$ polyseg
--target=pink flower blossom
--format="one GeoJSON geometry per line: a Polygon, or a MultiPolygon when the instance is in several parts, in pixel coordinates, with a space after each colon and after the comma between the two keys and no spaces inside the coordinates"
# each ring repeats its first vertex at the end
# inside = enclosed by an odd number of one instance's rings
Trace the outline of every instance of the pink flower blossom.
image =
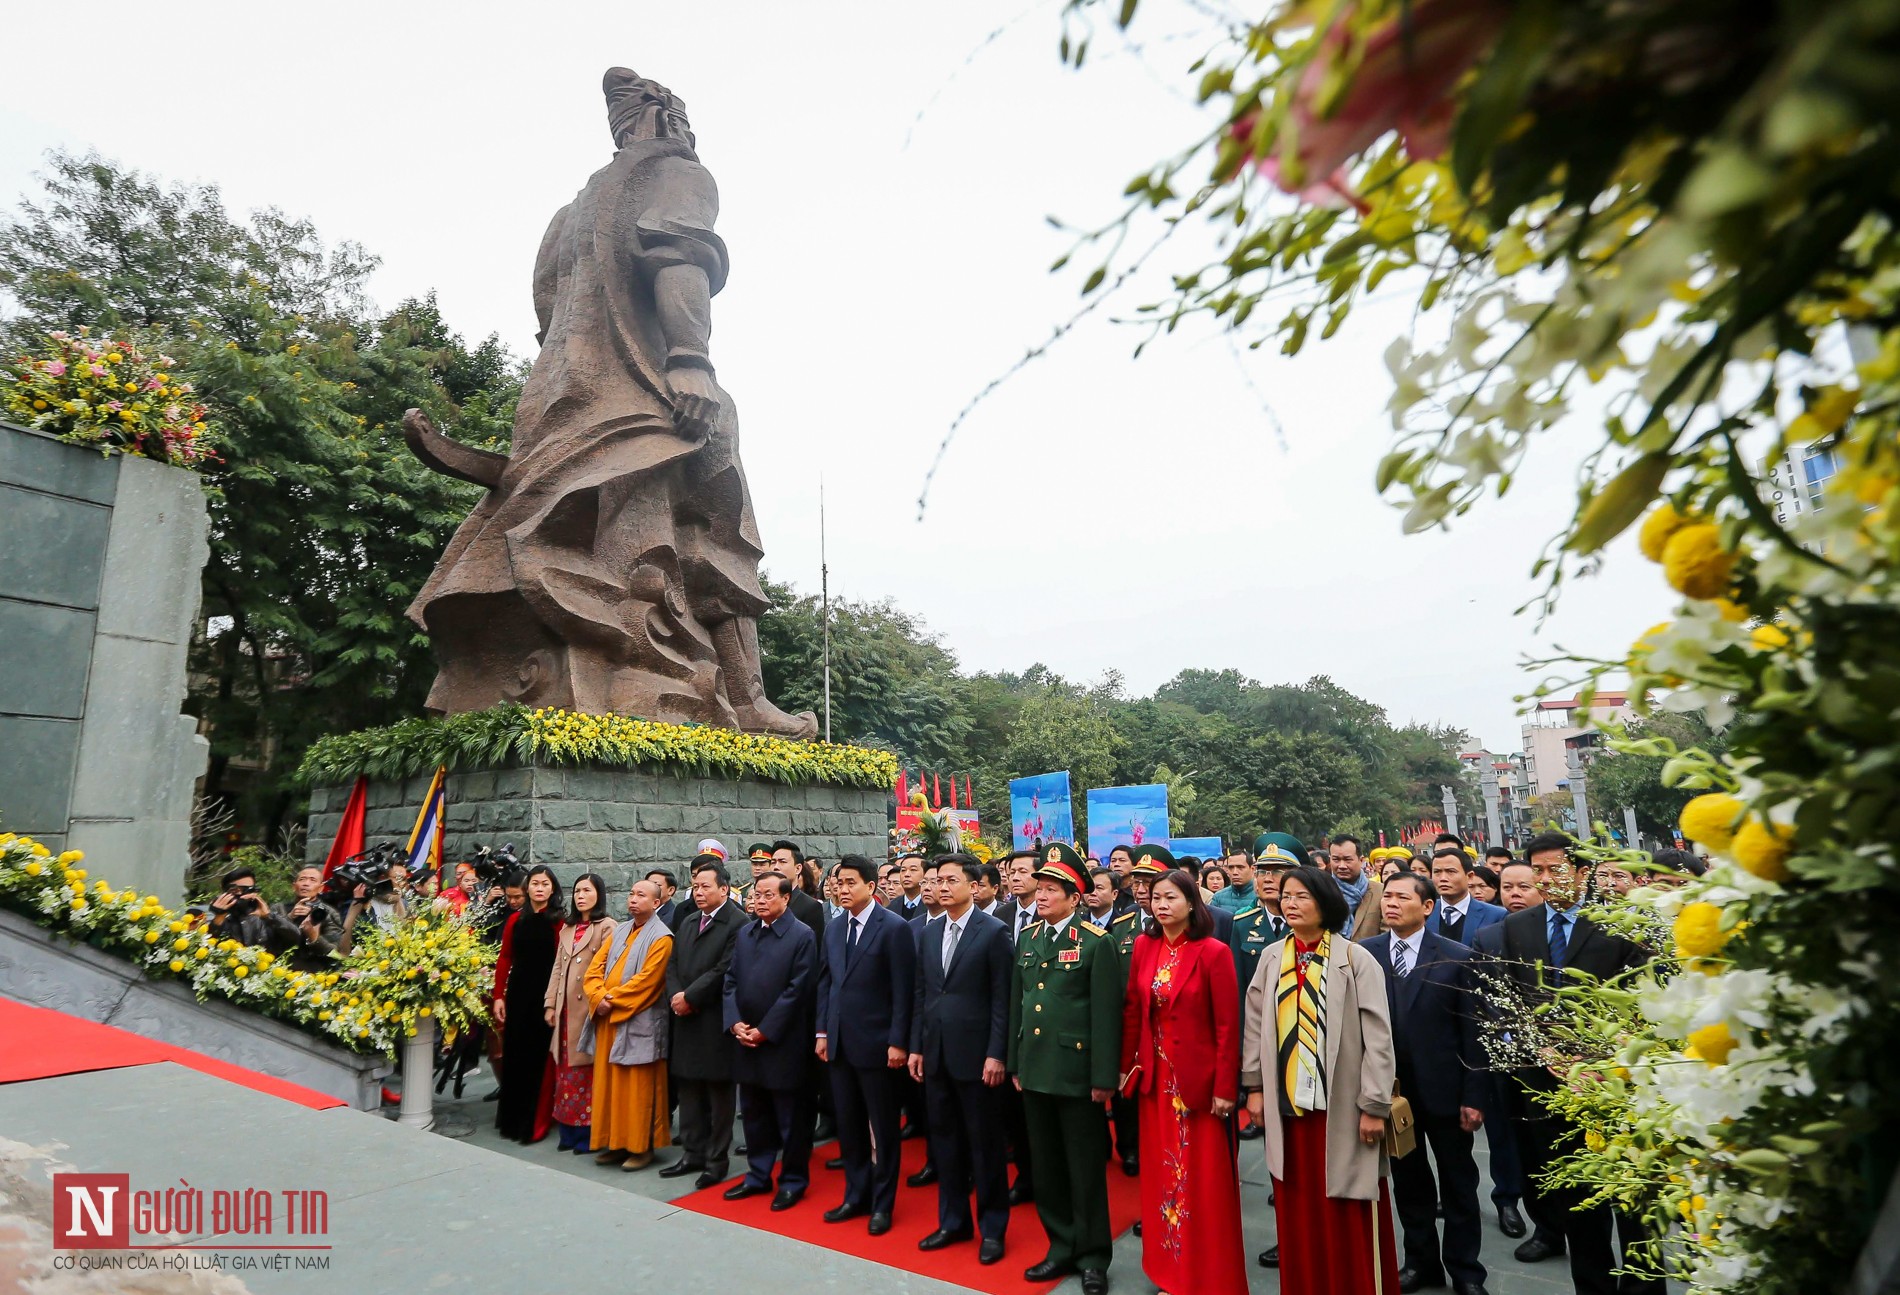
{"type": "Polygon", "coordinates": [[[114,400],[107,403],[106,408],[115,413],[120,411],[123,407],[122,402],[114,400]]]}
{"type": "MultiPolygon", "coordinates": [[[[1366,38],[1364,53],[1341,100],[1322,118],[1315,106],[1329,71],[1353,38],[1351,8],[1341,15],[1322,38],[1320,51],[1303,72],[1290,108],[1303,184],[1311,184],[1313,176],[1329,176],[1319,187],[1332,189],[1334,173],[1388,132],[1398,130],[1411,157],[1430,160],[1443,155],[1457,105],[1448,99],[1451,89],[1490,48],[1498,33],[1501,6],[1497,0],[1419,0],[1387,20],[1366,38]]],[[[1292,191],[1276,171],[1275,182],[1292,191]]]]}
{"type": "Polygon", "coordinates": [[[54,377],[63,376],[67,370],[66,364],[61,361],[47,361],[43,367],[46,373],[54,377]]]}

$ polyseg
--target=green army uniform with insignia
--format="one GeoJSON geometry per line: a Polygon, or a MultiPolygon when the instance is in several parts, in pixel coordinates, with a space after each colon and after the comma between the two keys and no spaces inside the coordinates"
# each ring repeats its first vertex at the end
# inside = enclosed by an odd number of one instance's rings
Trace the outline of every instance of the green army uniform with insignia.
{"type": "MultiPolygon", "coordinates": [[[[1111,1104],[1110,1123],[1114,1133],[1114,1155],[1122,1161],[1124,1173],[1139,1171],[1139,1112],[1138,1099],[1117,1093],[1111,1104]]],[[[1109,925],[1109,937],[1116,951],[1124,997],[1132,963],[1133,946],[1136,938],[1143,931],[1145,914],[1138,906],[1116,917],[1109,925]]]]}
{"type": "MultiPolygon", "coordinates": [[[[1046,1261],[1082,1271],[1107,1269],[1112,1248],[1106,1176],[1107,1128],[1100,1104],[1091,1099],[1091,1090],[1115,1090],[1118,1078],[1124,967],[1107,932],[1087,921],[1080,905],[1059,933],[1040,919],[1023,930],[1013,961],[1006,1067],[1021,1085],[1036,1183],[1036,1207],[1050,1242],[1046,1261]]],[[[1079,857],[1057,869],[1058,849],[1050,847],[1050,864],[1037,875],[1066,880],[1079,891],[1085,876],[1079,857]]]]}
{"type": "Polygon", "coordinates": [[[1230,946],[1235,961],[1243,1009],[1249,988],[1265,948],[1285,938],[1288,929],[1262,904],[1256,904],[1235,914],[1230,946]]]}

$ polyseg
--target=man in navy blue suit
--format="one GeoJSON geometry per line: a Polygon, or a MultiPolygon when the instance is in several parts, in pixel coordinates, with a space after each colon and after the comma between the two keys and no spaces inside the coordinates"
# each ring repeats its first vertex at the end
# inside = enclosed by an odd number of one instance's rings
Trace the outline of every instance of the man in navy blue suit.
{"type": "Polygon", "coordinates": [[[916,933],[904,918],[875,902],[876,866],[860,855],[841,858],[833,889],[845,912],[827,927],[819,976],[816,1054],[829,1065],[846,1183],[846,1200],[823,1216],[830,1223],[869,1215],[868,1233],[878,1236],[889,1230],[898,1185],[900,1132],[897,1077],[908,1065],[917,953],[916,933]]]}
{"type": "Polygon", "coordinates": [[[1486,1271],[1479,1259],[1481,1232],[1478,1198],[1479,1173],[1473,1155],[1473,1132],[1483,1123],[1480,1111],[1487,1072],[1478,1037],[1471,949],[1426,929],[1438,896],[1430,879],[1402,871],[1385,884],[1380,908],[1387,930],[1362,942],[1386,970],[1399,1090],[1412,1104],[1421,1145],[1409,1155],[1392,1161],[1393,1194],[1403,1234],[1404,1262],[1398,1277],[1401,1295],[1443,1284],[1448,1273],[1456,1295],[1484,1295],[1486,1271]],[[1435,1217],[1442,1199],[1445,1224],[1442,1248],[1435,1217]],[[1427,1145],[1437,1168],[1437,1182],[1426,1156],[1427,1145]]]}
{"type": "Polygon", "coordinates": [[[922,1083],[930,1108],[931,1139],[938,1173],[939,1211],[938,1229],[918,1242],[920,1250],[935,1250],[973,1237],[970,1194],[976,1191],[980,1263],[993,1264],[1003,1258],[1009,1206],[1001,1084],[1005,1078],[1012,946],[1008,926],[974,908],[973,884],[982,877],[982,866],[972,856],[957,852],[940,861],[936,889],[943,916],[924,925],[921,936],[908,1063],[912,1078],[922,1083]]]}
{"type": "Polygon", "coordinates": [[[808,1084],[808,1063],[813,1039],[813,1002],[819,962],[818,943],[808,927],[788,914],[791,884],[778,874],[766,874],[753,884],[753,917],[737,935],[724,983],[723,1006],[725,1026],[739,1044],[732,1061],[733,1078],[738,1081],[749,1166],[744,1179],[724,1194],[731,1201],[771,1191],[774,1160],[780,1161],[778,1188],[771,1209],[784,1210],[796,1205],[808,1186],[814,1111],[808,1084]]]}
{"type": "Polygon", "coordinates": [[[1469,947],[1478,932],[1504,919],[1507,913],[1501,906],[1478,900],[1471,892],[1473,861],[1457,844],[1442,844],[1435,848],[1431,862],[1431,878],[1439,898],[1428,917],[1426,930],[1433,934],[1469,947]]]}

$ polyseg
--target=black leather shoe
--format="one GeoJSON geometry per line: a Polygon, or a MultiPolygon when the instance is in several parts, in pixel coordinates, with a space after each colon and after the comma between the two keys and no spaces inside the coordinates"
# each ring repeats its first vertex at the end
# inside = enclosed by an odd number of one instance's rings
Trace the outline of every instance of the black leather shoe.
{"type": "Polygon", "coordinates": [[[1456,1282],[1451,1286],[1455,1295],[1490,1295],[1482,1282],[1456,1282]]]}
{"type": "Polygon", "coordinates": [[[826,1211],[821,1218],[827,1223],[840,1223],[864,1216],[870,1212],[865,1207],[852,1205],[847,1203],[826,1211]]]}
{"type": "Polygon", "coordinates": [[[924,1251],[935,1251],[956,1243],[965,1242],[973,1239],[973,1232],[967,1229],[954,1231],[939,1229],[919,1241],[918,1248],[924,1251]]]}
{"type": "Polygon", "coordinates": [[[870,1215],[867,1227],[868,1234],[872,1236],[878,1236],[888,1233],[892,1226],[892,1219],[890,1213],[877,1212],[870,1215]]]}
{"type": "Polygon", "coordinates": [[[1279,1250],[1277,1244],[1261,1252],[1258,1257],[1259,1267],[1277,1269],[1279,1265],[1279,1250]]]}
{"type": "Polygon", "coordinates": [[[815,1143],[821,1144],[836,1137],[836,1126],[829,1118],[820,1116],[815,1127],[813,1137],[815,1143]]]}
{"type": "Polygon", "coordinates": [[[1143,1225],[1142,1220],[1138,1219],[1132,1224],[1132,1234],[1138,1238],[1142,1236],[1143,1225]]]}
{"type": "Polygon", "coordinates": [[[775,1195],[770,1207],[773,1212],[779,1212],[790,1209],[799,1203],[802,1198],[802,1192],[782,1190],[775,1195]]]}
{"type": "Polygon", "coordinates": [[[1134,1155],[1128,1155],[1121,1158],[1121,1169],[1126,1176],[1133,1177],[1138,1176],[1140,1167],[1138,1157],[1134,1155]]]}
{"type": "Polygon", "coordinates": [[[732,1153],[736,1156],[742,1158],[747,1156],[748,1152],[746,1145],[742,1143],[736,1143],[732,1149],[732,1153]]]}
{"type": "Polygon", "coordinates": [[[1066,1276],[1074,1271],[1073,1266],[1046,1259],[1041,1262],[1026,1269],[1024,1273],[1024,1280],[1034,1283],[1047,1282],[1066,1276]]]}
{"type": "Polygon", "coordinates": [[[1523,1218],[1515,1204],[1500,1202],[1497,1206],[1497,1216],[1500,1229],[1505,1236],[1513,1239],[1525,1236],[1527,1229],[1523,1218]]]}
{"type": "Polygon", "coordinates": [[[708,1171],[702,1173],[695,1181],[694,1185],[697,1190],[705,1190],[714,1186],[723,1179],[708,1171]]]}
{"type": "Polygon", "coordinates": [[[703,1172],[706,1167],[702,1164],[683,1158],[659,1171],[657,1177],[668,1179],[684,1177],[690,1174],[697,1174],[703,1172]]]}
{"type": "Polygon", "coordinates": [[[1264,1126],[1260,1124],[1251,1124],[1238,1131],[1237,1137],[1243,1141],[1258,1140],[1264,1138],[1264,1126]]]}
{"type": "Polygon", "coordinates": [[[825,1163],[825,1169],[832,1171],[838,1171],[844,1169],[844,1160],[841,1156],[828,1159],[825,1163]]]}
{"type": "Polygon", "coordinates": [[[920,1171],[906,1178],[905,1182],[908,1187],[915,1188],[923,1188],[936,1183],[939,1179],[939,1172],[933,1164],[926,1164],[920,1171]]]}
{"type": "Polygon", "coordinates": [[[1554,1244],[1540,1234],[1534,1234],[1514,1250],[1513,1255],[1518,1262],[1527,1263],[1535,1263],[1564,1254],[1564,1248],[1561,1242],[1554,1244]]]}
{"type": "Polygon", "coordinates": [[[735,1201],[770,1193],[773,1189],[767,1185],[754,1185],[743,1180],[723,1193],[723,1198],[729,1201],[735,1201]]]}
{"type": "Polygon", "coordinates": [[[1005,1242],[1000,1238],[986,1238],[981,1241],[978,1256],[979,1263],[983,1265],[992,1265],[998,1262],[1004,1257],[1005,1249],[1005,1242]]]}
{"type": "Polygon", "coordinates": [[[1084,1295],[1106,1295],[1108,1284],[1106,1271],[1098,1269],[1081,1271],[1081,1288],[1084,1295]]]}
{"type": "Polygon", "coordinates": [[[1012,1207],[1033,1203],[1035,1199],[1033,1187],[1025,1187],[1020,1182],[1010,1188],[1006,1202],[1012,1207]]]}
{"type": "Polygon", "coordinates": [[[480,1100],[485,1103],[498,1101],[502,1092],[498,1087],[482,1097],[480,1100]]]}
{"type": "Polygon", "coordinates": [[[1398,1287],[1401,1295],[1413,1295],[1413,1293],[1429,1287],[1441,1287],[1445,1284],[1442,1274],[1432,1275],[1422,1274],[1418,1270],[1408,1266],[1400,1269],[1398,1276],[1398,1287]]]}
{"type": "Polygon", "coordinates": [[[918,1126],[912,1123],[905,1123],[900,1132],[900,1141],[908,1141],[923,1136],[923,1130],[918,1126]]]}

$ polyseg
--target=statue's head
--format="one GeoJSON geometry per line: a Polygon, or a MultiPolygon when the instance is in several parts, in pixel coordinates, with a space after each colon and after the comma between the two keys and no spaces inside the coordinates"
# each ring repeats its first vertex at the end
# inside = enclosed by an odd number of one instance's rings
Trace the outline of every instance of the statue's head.
{"type": "Polygon", "coordinates": [[[610,128],[616,147],[623,147],[632,139],[681,138],[692,148],[695,144],[683,101],[658,82],[641,77],[629,69],[616,67],[605,72],[603,89],[607,104],[610,128]]]}

